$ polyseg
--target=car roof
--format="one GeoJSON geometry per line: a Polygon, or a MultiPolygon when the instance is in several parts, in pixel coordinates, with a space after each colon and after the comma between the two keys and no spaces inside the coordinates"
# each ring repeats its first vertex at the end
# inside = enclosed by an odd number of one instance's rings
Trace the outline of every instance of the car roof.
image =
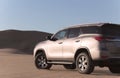
{"type": "Polygon", "coordinates": [[[101,27],[105,26],[103,27],[108,26],[112,26],[112,25],[116,26],[120,26],[120,24],[108,23],[93,23],[89,24],[83,24],[70,26],[59,30],[60,31],[69,29],[73,28],[86,27],[92,27],[93,26],[101,27]]]}
{"type": "Polygon", "coordinates": [[[65,28],[64,29],[76,28],[80,27],[84,27],[97,26],[99,27],[104,26],[113,25],[120,26],[120,24],[107,23],[93,23],[91,24],[86,24],[76,25],[65,28]]]}

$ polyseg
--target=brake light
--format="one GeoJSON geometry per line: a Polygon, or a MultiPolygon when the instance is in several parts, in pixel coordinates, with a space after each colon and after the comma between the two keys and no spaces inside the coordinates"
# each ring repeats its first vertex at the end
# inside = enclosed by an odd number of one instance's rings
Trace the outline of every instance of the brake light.
{"type": "Polygon", "coordinates": [[[100,36],[96,36],[95,39],[99,41],[106,40],[112,40],[116,38],[112,37],[106,37],[100,36]]]}
{"type": "Polygon", "coordinates": [[[95,39],[99,41],[101,41],[105,39],[104,37],[100,36],[96,36],[95,39]]]}

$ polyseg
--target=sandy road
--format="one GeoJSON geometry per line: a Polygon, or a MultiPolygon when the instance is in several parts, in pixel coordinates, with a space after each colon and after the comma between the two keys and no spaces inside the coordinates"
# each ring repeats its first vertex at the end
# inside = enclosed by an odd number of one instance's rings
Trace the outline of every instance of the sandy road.
{"type": "Polygon", "coordinates": [[[0,78],[89,78],[87,77],[92,78],[120,78],[120,74],[113,74],[109,72],[107,68],[103,68],[101,69],[97,67],[96,67],[94,72],[92,74],[88,75],[80,74],[75,70],[67,70],[62,67],[64,66],[58,66],[60,65],[54,66],[49,70],[37,70],[34,65],[34,57],[33,59],[32,55],[17,54],[13,54],[8,52],[0,52],[0,78]]]}

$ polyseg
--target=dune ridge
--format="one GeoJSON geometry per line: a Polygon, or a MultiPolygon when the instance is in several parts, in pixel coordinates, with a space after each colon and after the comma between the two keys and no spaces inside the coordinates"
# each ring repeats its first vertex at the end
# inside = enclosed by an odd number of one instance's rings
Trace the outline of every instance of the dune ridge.
{"type": "Polygon", "coordinates": [[[6,49],[10,49],[14,51],[14,53],[21,52],[25,53],[30,54],[33,52],[33,49],[37,43],[42,41],[46,40],[46,36],[51,35],[52,35],[52,34],[44,32],[38,31],[28,31],[14,30],[3,30],[5,31],[0,31],[0,50],[2,50],[2,51],[6,49]]]}

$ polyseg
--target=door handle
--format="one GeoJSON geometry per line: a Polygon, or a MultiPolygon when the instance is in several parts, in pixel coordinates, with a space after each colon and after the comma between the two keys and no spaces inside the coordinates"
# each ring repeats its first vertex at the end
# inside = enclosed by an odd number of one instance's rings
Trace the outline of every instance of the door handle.
{"type": "Polygon", "coordinates": [[[75,42],[80,42],[80,40],[76,40],[75,42]]]}
{"type": "Polygon", "coordinates": [[[57,44],[62,44],[64,42],[60,42],[57,44]]]}

